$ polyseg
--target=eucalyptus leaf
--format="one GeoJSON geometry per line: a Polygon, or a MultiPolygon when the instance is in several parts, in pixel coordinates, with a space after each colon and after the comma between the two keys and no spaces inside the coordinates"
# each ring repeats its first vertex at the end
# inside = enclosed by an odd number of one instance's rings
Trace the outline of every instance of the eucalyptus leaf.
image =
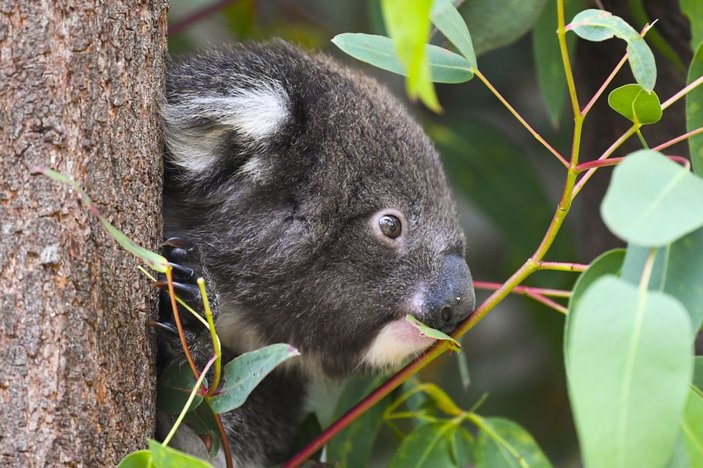
{"type": "Polygon", "coordinates": [[[451,443],[452,457],[455,464],[460,467],[474,466],[475,462],[474,452],[475,450],[475,442],[471,433],[466,429],[460,426],[454,432],[454,438],[449,442],[451,443]]]}
{"type": "Polygon", "coordinates": [[[691,50],[697,50],[703,43],[703,2],[700,0],[679,0],[681,11],[687,16],[691,26],[691,50]]]}
{"type": "Polygon", "coordinates": [[[426,325],[419,321],[413,316],[409,314],[405,316],[406,321],[407,321],[420,332],[421,336],[429,337],[438,340],[449,341],[451,349],[456,351],[460,349],[461,345],[459,342],[448,335],[438,330],[432,328],[426,325]]]}
{"type": "MultiPolygon", "coordinates": [[[[687,130],[690,131],[703,127],[703,85],[701,85],[691,91],[686,96],[686,120],[687,130]]],[[[698,134],[688,139],[688,142],[693,170],[698,175],[703,177],[703,134],[698,134]]],[[[687,81],[689,84],[703,76],[703,42],[697,49],[690,65],[687,81]]]]}
{"type": "MultiPolygon", "coordinates": [[[[333,43],[343,51],[356,59],[394,73],[407,76],[406,69],[397,56],[391,39],[383,36],[358,33],[344,33],[336,36],[332,39],[333,43]]],[[[467,81],[473,78],[472,64],[462,56],[448,50],[432,45],[426,45],[427,55],[432,81],[439,83],[459,83],[467,81]]]]}
{"type": "MultiPolygon", "coordinates": [[[[384,413],[390,402],[390,397],[385,397],[366,412],[362,416],[355,420],[327,444],[327,458],[332,461],[340,468],[368,466],[372,449],[378,433],[383,424],[384,413]]],[[[335,413],[337,418],[341,416],[354,405],[366,396],[386,379],[388,375],[382,375],[371,378],[357,378],[348,384],[339,400],[335,413]]]]}
{"type": "Polygon", "coordinates": [[[690,340],[691,324],[685,309],[677,300],[661,292],[640,290],[626,281],[612,276],[600,278],[587,289],[577,306],[577,312],[571,323],[570,357],[567,369],[570,397],[583,455],[586,466],[604,468],[630,466],[661,466],[668,460],[677,437],[693,363],[690,340]]]}
{"type": "Polygon", "coordinates": [[[533,26],[539,17],[547,0],[467,0],[458,8],[461,14],[465,19],[471,34],[475,53],[479,56],[489,51],[511,44],[528,32],[533,26]]]}
{"type": "Polygon", "coordinates": [[[167,446],[165,446],[154,440],[150,439],[148,443],[152,455],[154,467],[183,468],[212,468],[211,464],[205,461],[190,455],[167,446]]]}
{"type": "Polygon", "coordinates": [[[461,466],[455,463],[454,456],[455,433],[460,425],[451,420],[426,424],[418,427],[405,437],[389,464],[389,468],[417,468],[424,467],[428,468],[461,466]]]}
{"type": "Polygon", "coordinates": [[[618,275],[623,267],[623,262],[625,258],[625,249],[612,249],[602,254],[593,260],[586,271],[580,274],[574,285],[568,306],[569,312],[566,317],[564,340],[564,357],[567,368],[569,364],[571,333],[571,328],[575,315],[578,314],[578,305],[585,291],[598,279],[606,275],[618,275]]]}
{"type": "Polygon", "coordinates": [[[441,110],[432,81],[426,53],[426,44],[429,38],[430,22],[430,14],[433,0],[381,0],[381,6],[386,27],[395,47],[398,57],[408,72],[406,84],[408,95],[412,99],[418,96],[425,105],[435,111],[441,110]]]}
{"type": "Polygon", "coordinates": [[[152,462],[152,456],[150,450],[141,450],[130,453],[121,460],[117,466],[117,468],[148,468],[153,465],[152,462]]]}
{"type": "Polygon", "coordinates": [[[654,151],[648,150],[640,150],[626,157],[625,161],[615,168],[610,185],[601,206],[601,214],[608,228],[620,237],[630,243],[647,247],[666,245],[703,226],[703,210],[690,208],[700,204],[703,199],[703,180],[693,175],[689,171],[654,151]]]}
{"type": "Polygon", "coordinates": [[[654,91],[646,92],[639,84],[627,84],[616,89],[611,92],[608,97],[608,103],[610,107],[623,116],[634,123],[644,125],[658,122],[661,118],[663,113],[661,107],[660,100],[654,91]]]}
{"type": "Polygon", "coordinates": [[[532,436],[523,428],[515,422],[502,418],[481,418],[482,422],[475,448],[476,468],[526,468],[547,468],[552,466],[550,462],[532,436]]]}
{"type": "Polygon", "coordinates": [[[289,345],[280,343],[271,345],[240,355],[225,365],[223,370],[224,384],[220,392],[209,400],[212,410],[217,413],[225,413],[241,406],[252,391],[275,367],[287,360],[300,354],[296,349],[289,345]]]}
{"type": "Polygon", "coordinates": [[[613,15],[607,11],[595,9],[587,9],[577,14],[568,26],[566,30],[572,30],[580,37],[586,40],[598,42],[617,37],[625,41],[627,45],[628,59],[633,74],[636,80],[646,92],[651,92],[655,86],[657,72],[654,56],[645,41],[636,30],[621,18],[613,15]]]}
{"type": "MultiPolygon", "coordinates": [[[[172,361],[163,369],[159,376],[157,383],[157,399],[156,404],[158,409],[170,415],[179,414],[183,409],[187,402],[193,389],[196,384],[196,380],[190,367],[187,362],[183,361],[180,362],[172,361]]],[[[202,395],[196,394],[188,410],[193,411],[202,403],[203,399],[202,395]]],[[[203,384],[207,386],[206,379],[203,384]]]]}
{"type": "Polygon", "coordinates": [[[688,398],[684,411],[682,426],[682,430],[684,435],[689,461],[691,467],[703,467],[703,392],[695,387],[691,387],[689,391],[688,398]]]}
{"type": "Polygon", "coordinates": [[[450,1],[436,2],[431,15],[431,20],[439,30],[457,49],[470,64],[472,68],[477,68],[477,61],[472,42],[471,36],[467,26],[461,15],[450,1]]]}

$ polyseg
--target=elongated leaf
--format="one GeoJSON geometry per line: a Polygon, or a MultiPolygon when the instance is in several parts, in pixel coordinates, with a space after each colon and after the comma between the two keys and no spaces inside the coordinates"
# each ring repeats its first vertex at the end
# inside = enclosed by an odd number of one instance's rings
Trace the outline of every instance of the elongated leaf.
{"type": "MultiPolygon", "coordinates": [[[[406,69],[398,59],[391,39],[386,37],[360,33],[345,33],[335,36],[332,42],[343,51],[356,59],[397,74],[407,76],[406,69]]],[[[427,55],[432,81],[439,83],[459,83],[467,81],[473,78],[472,65],[468,60],[455,53],[433,45],[426,45],[427,55]]]]}
{"type": "Polygon", "coordinates": [[[108,233],[123,249],[136,256],[146,263],[149,267],[163,274],[168,266],[168,261],[162,256],[142,247],[135,243],[119,230],[112,225],[108,220],[99,213],[92,200],[77,182],[65,175],[54,170],[38,166],[34,166],[29,170],[34,173],[40,173],[54,180],[70,186],[76,192],[80,195],[81,202],[86,209],[100,220],[103,226],[108,233]]]}
{"type": "Polygon", "coordinates": [[[455,464],[460,467],[474,466],[475,462],[474,451],[475,453],[475,442],[471,433],[460,425],[454,433],[454,438],[451,442],[452,457],[455,464]]]}
{"type": "Polygon", "coordinates": [[[628,60],[633,74],[638,84],[648,92],[652,91],[656,82],[656,66],[653,54],[644,40],[639,33],[621,18],[603,10],[589,9],[581,12],[574,17],[571,23],[567,26],[567,30],[572,30],[580,37],[586,40],[598,42],[617,37],[623,40],[627,43],[628,60]]]}
{"type": "MultiPolygon", "coordinates": [[[[627,250],[620,277],[637,286],[640,282],[645,264],[649,255],[650,248],[641,247],[634,245],[629,245],[627,250]]],[[[668,273],[668,266],[670,251],[670,245],[655,249],[657,250],[653,267],[650,276],[648,287],[651,290],[663,291],[664,284],[668,273]]]]}
{"type": "MultiPolygon", "coordinates": [[[[556,1],[546,1],[543,11],[536,24],[532,33],[532,46],[537,76],[537,81],[549,114],[552,127],[558,128],[560,115],[567,92],[567,87],[558,40],[556,35],[557,25],[557,12],[556,1]]],[[[565,5],[565,18],[571,18],[583,8],[583,0],[566,0],[565,5]]],[[[576,37],[572,35],[567,35],[567,44],[570,56],[573,56],[574,45],[576,37]]]]}
{"type": "Polygon", "coordinates": [[[117,466],[117,468],[149,468],[152,463],[152,458],[150,450],[140,450],[131,453],[124,457],[117,466]]]}
{"type": "Polygon", "coordinates": [[[477,68],[477,62],[470,34],[468,28],[461,15],[449,0],[442,2],[435,2],[431,16],[431,20],[439,30],[459,51],[468,61],[472,67],[477,68]]]}
{"type": "Polygon", "coordinates": [[[224,366],[224,378],[225,382],[220,393],[209,400],[212,410],[219,414],[230,411],[241,406],[252,391],[276,366],[292,357],[301,355],[296,349],[287,344],[273,344],[257,350],[242,354],[234,359],[224,366]]]}
{"type": "Polygon", "coordinates": [[[630,466],[661,466],[669,459],[678,432],[693,363],[690,344],[691,324],[684,308],[677,300],[661,292],[641,291],[624,280],[611,276],[605,276],[596,281],[585,293],[577,306],[578,312],[572,321],[570,364],[567,368],[570,397],[586,466],[602,468],[630,466]]]}
{"type": "Polygon", "coordinates": [[[509,135],[486,123],[462,117],[452,128],[435,126],[430,128],[431,135],[438,145],[443,156],[447,174],[454,186],[468,196],[477,206],[498,228],[508,241],[516,256],[529,255],[540,241],[552,215],[549,206],[549,200],[533,166],[527,160],[525,156],[527,149],[513,142],[509,135]]]}
{"type": "MultiPolygon", "coordinates": [[[[686,119],[688,132],[699,128],[703,127],[703,84],[696,88],[687,94],[686,99],[686,119]]],[[[688,139],[693,170],[697,174],[703,178],[703,134],[699,134],[688,139]]],[[[687,81],[690,83],[703,76],[703,43],[698,47],[690,66],[687,81]]]]}
{"type": "Polygon", "coordinates": [[[692,380],[693,385],[697,387],[699,390],[703,391],[703,356],[696,356],[694,360],[694,372],[692,380]]]}
{"type": "Polygon", "coordinates": [[[679,0],[681,10],[688,18],[691,25],[691,50],[697,50],[703,43],[703,3],[699,0],[679,0]]]}
{"type": "Polygon", "coordinates": [[[592,261],[588,269],[581,274],[575,283],[573,288],[568,307],[569,313],[566,318],[564,340],[564,352],[565,364],[569,367],[571,332],[572,324],[575,316],[579,313],[578,305],[585,291],[598,279],[606,275],[618,275],[623,267],[623,262],[625,258],[625,249],[613,249],[602,254],[592,261]]]}
{"type": "Polygon", "coordinates": [[[466,20],[472,37],[475,53],[479,56],[489,51],[511,44],[528,32],[538,19],[547,0],[467,0],[459,7],[459,11],[466,20]]]}
{"type": "Polygon", "coordinates": [[[501,418],[482,418],[483,423],[479,432],[475,450],[476,468],[546,468],[552,466],[532,436],[523,428],[515,422],[501,418]]]}
{"type": "Polygon", "coordinates": [[[205,461],[167,446],[165,446],[154,440],[149,439],[148,444],[152,455],[154,466],[157,467],[182,468],[212,468],[212,465],[205,461]]]}
{"type": "Polygon", "coordinates": [[[691,387],[689,391],[688,398],[684,411],[682,428],[685,439],[689,462],[691,467],[699,467],[703,466],[703,392],[695,387],[691,387]]]}
{"type": "Polygon", "coordinates": [[[218,429],[218,425],[213,412],[207,402],[197,407],[197,409],[186,414],[184,421],[198,436],[207,436],[211,439],[209,454],[212,459],[216,457],[221,447],[221,441],[218,429]]]}
{"type": "Polygon", "coordinates": [[[444,333],[438,330],[432,328],[426,325],[419,321],[413,316],[408,314],[405,318],[409,323],[419,331],[422,336],[433,338],[437,340],[449,341],[451,345],[451,349],[456,351],[460,349],[461,347],[460,343],[456,340],[444,333]]]}
{"type": "Polygon", "coordinates": [[[395,49],[401,62],[407,71],[407,91],[410,98],[420,97],[421,101],[431,109],[437,111],[441,110],[432,82],[426,54],[426,44],[429,38],[430,22],[430,14],[433,0],[380,0],[385,24],[390,36],[394,43],[395,49]]]}
{"type": "Polygon", "coordinates": [[[388,468],[417,468],[424,467],[431,468],[460,466],[455,463],[453,453],[455,433],[459,425],[455,422],[450,420],[441,422],[426,424],[418,427],[405,438],[391,460],[388,468]]]}
{"type": "MultiPolygon", "coordinates": [[[[372,449],[378,433],[383,423],[384,412],[390,403],[390,398],[386,397],[353,422],[331,441],[327,447],[327,458],[341,468],[368,467],[372,449]]],[[[388,376],[381,375],[374,378],[355,379],[347,385],[337,405],[335,413],[338,418],[384,381],[388,376]]]]}
{"type": "Polygon", "coordinates": [[[654,91],[648,93],[639,84],[629,84],[620,87],[612,91],[608,97],[608,103],[610,107],[623,116],[634,123],[644,125],[658,122],[661,118],[663,113],[659,99],[654,91]]]}
{"type": "Polygon", "coordinates": [[[642,150],[629,155],[614,171],[612,180],[601,206],[601,214],[608,228],[627,242],[642,246],[664,246],[703,226],[703,210],[690,208],[699,205],[703,199],[703,180],[695,176],[685,169],[654,151],[642,150]]]}
{"type": "MultiPolygon", "coordinates": [[[[196,383],[196,380],[190,367],[186,362],[180,362],[171,361],[164,369],[159,376],[157,384],[157,408],[171,415],[180,413],[183,409],[196,383]]],[[[203,397],[197,394],[190,406],[188,411],[193,411],[202,403],[203,397]]],[[[204,385],[207,386],[207,382],[204,379],[204,385]]]]}

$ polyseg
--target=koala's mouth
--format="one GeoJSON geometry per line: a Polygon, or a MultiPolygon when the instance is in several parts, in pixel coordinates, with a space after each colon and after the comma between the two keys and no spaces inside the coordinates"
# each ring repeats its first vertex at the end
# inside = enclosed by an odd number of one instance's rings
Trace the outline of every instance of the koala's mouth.
{"type": "Polygon", "coordinates": [[[390,367],[398,367],[408,356],[420,353],[434,343],[435,339],[421,335],[420,331],[412,325],[403,317],[392,321],[384,325],[370,346],[363,359],[366,364],[372,367],[384,369],[390,367]]]}

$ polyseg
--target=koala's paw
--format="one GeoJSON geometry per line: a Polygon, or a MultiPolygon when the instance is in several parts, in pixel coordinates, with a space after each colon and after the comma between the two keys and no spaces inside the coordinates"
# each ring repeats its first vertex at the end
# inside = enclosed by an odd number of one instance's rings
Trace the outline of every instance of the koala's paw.
{"type": "MultiPolygon", "coordinates": [[[[192,309],[204,318],[203,300],[196,280],[201,276],[205,279],[209,303],[214,315],[217,315],[217,296],[214,292],[214,285],[202,263],[200,253],[196,245],[189,240],[177,237],[168,238],[163,244],[162,255],[172,264],[173,284],[175,294],[192,309]]],[[[161,332],[160,347],[167,358],[171,359],[184,356],[181,342],[178,334],[175,316],[168,290],[168,283],[164,275],[160,275],[158,281],[153,285],[160,289],[159,310],[159,328],[161,332]]],[[[212,351],[210,344],[210,334],[203,322],[196,317],[182,305],[178,303],[178,313],[190,351],[196,361],[201,364],[207,361],[212,351]]]]}

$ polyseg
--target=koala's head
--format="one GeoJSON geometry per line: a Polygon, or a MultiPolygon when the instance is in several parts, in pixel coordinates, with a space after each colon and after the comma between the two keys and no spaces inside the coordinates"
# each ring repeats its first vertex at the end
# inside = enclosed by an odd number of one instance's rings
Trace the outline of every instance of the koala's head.
{"type": "Polygon", "coordinates": [[[425,134],[393,97],[373,80],[321,56],[312,56],[280,41],[267,44],[240,45],[226,51],[209,52],[172,67],[167,78],[167,102],[163,110],[166,133],[165,221],[167,234],[187,237],[198,243],[224,306],[218,324],[225,345],[237,350],[277,342],[289,342],[329,375],[340,375],[358,366],[375,368],[393,366],[432,343],[406,322],[405,315],[409,313],[430,326],[448,332],[472,312],[475,300],[470,273],[464,258],[464,239],[437,152],[425,134]]]}

